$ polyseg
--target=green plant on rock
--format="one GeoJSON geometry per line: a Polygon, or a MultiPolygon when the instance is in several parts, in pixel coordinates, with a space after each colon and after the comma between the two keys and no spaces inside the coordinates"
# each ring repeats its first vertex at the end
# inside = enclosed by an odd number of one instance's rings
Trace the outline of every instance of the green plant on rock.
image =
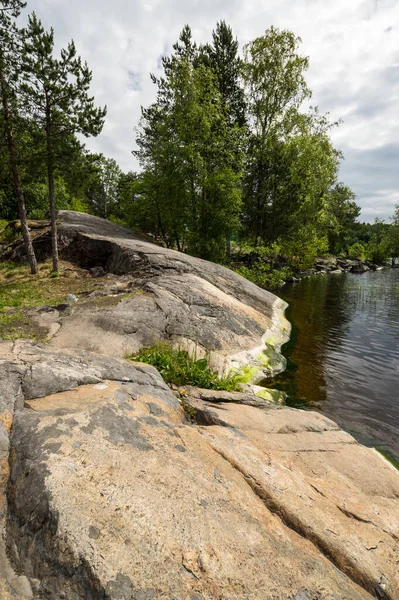
{"type": "Polygon", "coordinates": [[[187,351],[174,348],[165,342],[159,342],[149,347],[141,349],[137,354],[128,357],[130,360],[147,363],[155,367],[160,372],[166,383],[178,385],[190,385],[208,389],[234,391],[238,389],[241,382],[240,373],[228,373],[227,375],[221,376],[209,367],[208,360],[204,358],[197,360],[191,357],[187,351]]]}

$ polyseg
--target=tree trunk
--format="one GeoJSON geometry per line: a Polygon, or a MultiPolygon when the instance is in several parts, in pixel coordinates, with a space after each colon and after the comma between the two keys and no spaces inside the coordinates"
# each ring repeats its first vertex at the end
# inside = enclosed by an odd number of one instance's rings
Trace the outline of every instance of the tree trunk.
{"type": "Polygon", "coordinates": [[[226,235],[226,255],[228,260],[230,260],[231,256],[231,238],[229,234],[227,237],[226,235]]]}
{"type": "Polygon", "coordinates": [[[46,108],[46,132],[47,154],[48,191],[49,193],[50,217],[51,227],[52,252],[53,272],[59,272],[58,242],[57,223],[57,215],[55,203],[54,184],[54,162],[51,135],[51,116],[49,107],[46,108]]]}
{"type": "Polygon", "coordinates": [[[17,153],[13,133],[11,117],[8,102],[3,70],[0,69],[0,82],[3,110],[6,128],[7,138],[10,157],[10,162],[15,190],[18,206],[18,210],[21,223],[21,229],[26,253],[32,274],[38,274],[38,267],[36,258],[27,222],[27,217],[24,196],[17,161],[17,153]]]}

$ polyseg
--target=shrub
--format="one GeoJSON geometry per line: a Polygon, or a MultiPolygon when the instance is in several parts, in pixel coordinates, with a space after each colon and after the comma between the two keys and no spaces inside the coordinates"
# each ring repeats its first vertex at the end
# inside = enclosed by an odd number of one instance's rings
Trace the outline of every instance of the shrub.
{"type": "Polygon", "coordinates": [[[309,227],[309,229],[298,230],[297,237],[294,241],[286,241],[282,244],[281,253],[286,259],[289,265],[294,272],[297,273],[304,270],[310,269],[318,256],[324,256],[328,249],[327,237],[320,237],[313,231],[309,227]]]}
{"type": "Polygon", "coordinates": [[[366,252],[365,248],[360,242],[356,242],[351,246],[348,247],[348,257],[351,258],[355,259],[364,260],[366,257],[366,252]]]}
{"type": "Polygon", "coordinates": [[[391,249],[388,244],[386,239],[384,239],[378,243],[378,242],[371,239],[367,247],[366,254],[367,259],[374,263],[382,264],[390,257],[391,253],[391,249]]]}
{"type": "Polygon", "coordinates": [[[240,382],[240,373],[234,374],[230,373],[224,376],[219,376],[217,372],[213,372],[208,365],[208,360],[205,358],[197,360],[189,356],[188,352],[180,349],[175,349],[165,342],[160,342],[149,347],[141,349],[137,354],[128,357],[130,360],[147,363],[155,367],[160,372],[166,383],[178,385],[191,385],[207,389],[234,391],[238,389],[238,385],[240,382]]]}
{"type": "Polygon", "coordinates": [[[250,281],[263,288],[276,288],[283,285],[288,277],[292,274],[289,268],[285,267],[271,271],[269,266],[261,262],[257,262],[251,267],[242,266],[235,269],[237,273],[241,275],[250,281]]]}
{"type": "Polygon", "coordinates": [[[29,219],[32,220],[36,220],[40,221],[45,220],[48,218],[48,211],[45,209],[36,208],[38,209],[33,209],[29,214],[29,219]]]}
{"type": "Polygon", "coordinates": [[[0,220],[0,241],[3,243],[10,244],[14,242],[19,236],[19,234],[15,226],[15,221],[11,221],[9,222],[4,220],[0,220]]]}

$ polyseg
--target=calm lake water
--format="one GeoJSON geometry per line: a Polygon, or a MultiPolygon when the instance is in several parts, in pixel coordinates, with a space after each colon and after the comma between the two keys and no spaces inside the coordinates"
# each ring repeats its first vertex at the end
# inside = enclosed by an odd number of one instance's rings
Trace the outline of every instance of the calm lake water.
{"type": "Polygon", "coordinates": [[[399,459],[399,269],[387,269],[379,272],[369,272],[361,275],[341,274],[313,277],[296,284],[286,285],[278,294],[290,304],[287,315],[293,326],[293,333],[290,341],[283,350],[288,360],[288,369],[272,380],[265,382],[285,391],[288,395],[287,404],[315,409],[329,416],[363,443],[377,447],[399,459]]]}

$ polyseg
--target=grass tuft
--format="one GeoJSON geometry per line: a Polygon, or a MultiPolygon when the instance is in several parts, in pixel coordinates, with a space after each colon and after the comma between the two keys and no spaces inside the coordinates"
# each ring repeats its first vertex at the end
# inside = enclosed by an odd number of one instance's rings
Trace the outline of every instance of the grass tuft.
{"type": "Polygon", "coordinates": [[[238,390],[241,382],[241,373],[232,373],[222,376],[210,369],[207,358],[196,360],[191,358],[187,351],[174,348],[165,342],[160,342],[146,348],[142,348],[136,355],[128,356],[129,360],[147,363],[155,367],[160,372],[166,383],[178,385],[190,385],[207,389],[234,391],[238,390]]]}

